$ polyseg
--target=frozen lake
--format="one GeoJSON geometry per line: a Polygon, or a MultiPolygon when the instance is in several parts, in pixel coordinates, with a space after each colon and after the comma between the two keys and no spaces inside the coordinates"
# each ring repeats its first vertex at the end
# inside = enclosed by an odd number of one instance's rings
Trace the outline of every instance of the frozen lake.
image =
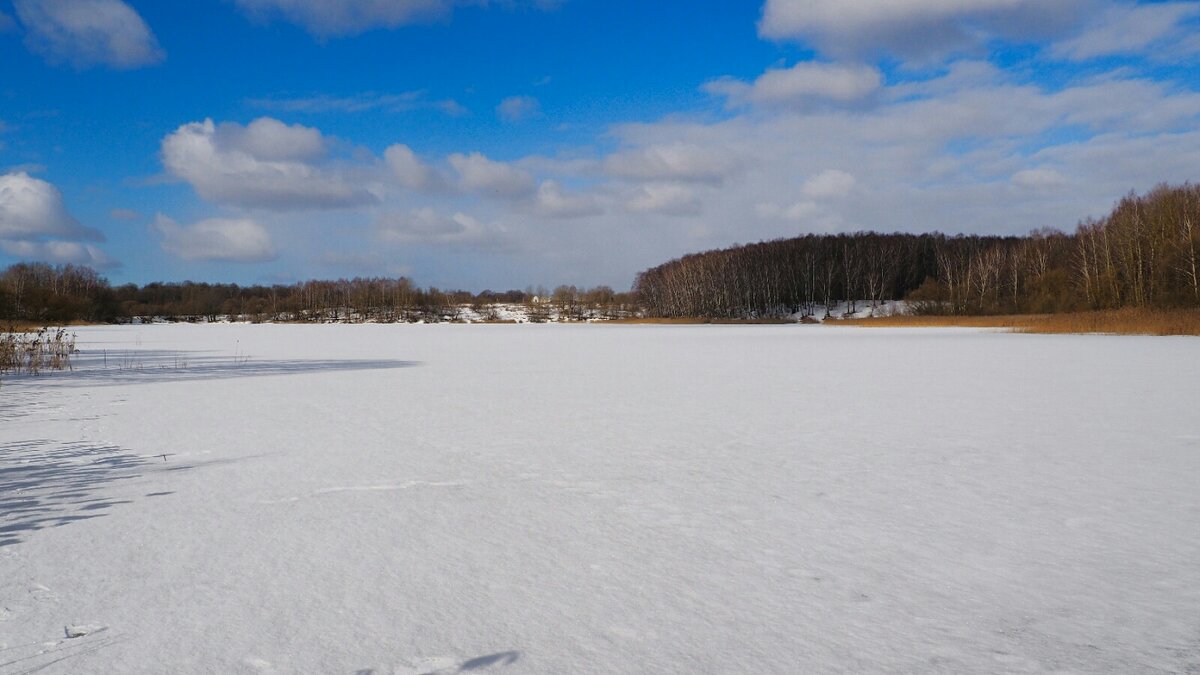
{"type": "Polygon", "coordinates": [[[0,673],[407,673],[1188,672],[1200,669],[1200,338],[1011,335],[961,329],[863,329],[803,326],[429,325],[186,325],[81,328],[76,371],[5,380],[0,392],[0,673]]]}

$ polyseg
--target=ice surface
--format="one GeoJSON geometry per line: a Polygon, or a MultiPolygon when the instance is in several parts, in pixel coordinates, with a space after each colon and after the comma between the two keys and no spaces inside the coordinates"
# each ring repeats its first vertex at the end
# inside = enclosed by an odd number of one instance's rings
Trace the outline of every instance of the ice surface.
{"type": "Polygon", "coordinates": [[[1189,672],[1200,665],[1200,339],[1014,335],[963,329],[861,329],[818,326],[409,325],[152,325],[80,328],[76,371],[6,379],[0,391],[0,673],[312,673],[1189,672]],[[71,627],[88,627],[88,634],[67,640],[71,627]]]}

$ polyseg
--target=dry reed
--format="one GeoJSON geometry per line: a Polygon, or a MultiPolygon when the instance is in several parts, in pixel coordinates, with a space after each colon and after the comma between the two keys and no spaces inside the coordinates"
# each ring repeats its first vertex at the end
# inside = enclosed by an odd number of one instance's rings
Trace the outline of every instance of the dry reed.
{"type": "Polygon", "coordinates": [[[830,321],[830,325],[847,325],[873,327],[972,327],[1009,329],[1013,332],[1051,334],[1070,334],[1093,333],[1127,335],[1200,335],[1200,310],[1163,310],[1126,308],[1117,310],[1095,311],[1042,315],[968,316],[919,316],[909,315],[830,321]]]}
{"type": "Polygon", "coordinates": [[[76,351],[74,334],[68,334],[65,328],[54,329],[42,328],[35,332],[29,333],[13,329],[0,334],[0,376],[10,372],[19,373],[37,374],[44,369],[53,370],[71,369],[71,357],[76,351]]]}

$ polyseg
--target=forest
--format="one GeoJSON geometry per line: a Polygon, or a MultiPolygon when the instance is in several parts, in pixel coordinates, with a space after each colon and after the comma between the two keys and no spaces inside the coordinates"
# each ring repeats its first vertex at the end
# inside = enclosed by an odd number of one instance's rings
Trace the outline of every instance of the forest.
{"type": "Polygon", "coordinates": [[[43,263],[17,263],[0,272],[0,321],[42,325],[72,322],[117,323],[140,319],[161,319],[187,321],[213,321],[221,319],[256,321],[375,321],[380,322],[455,321],[466,307],[483,319],[495,318],[496,304],[525,304],[531,321],[547,320],[552,315],[571,320],[620,318],[631,315],[636,309],[631,293],[618,293],[605,286],[588,289],[562,285],[550,291],[543,288],[474,293],[418,287],[408,278],[359,278],[265,286],[191,282],[112,285],[90,268],[71,265],[54,266],[43,263]]]}
{"type": "Polygon", "coordinates": [[[804,236],[688,255],[640,273],[633,290],[646,316],[734,318],[810,315],[841,302],[876,306],[887,300],[906,300],[911,312],[922,314],[971,315],[1038,314],[1126,308],[1168,309],[1200,306],[1200,187],[1188,184],[1176,187],[1160,186],[1144,195],[1126,195],[1105,218],[1081,222],[1073,234],[1041,229],[1021,238],[972,235],[860,233],[804,236]]]}
{"type": "Polygon", "coordinates": [[[1081,222],[1072,233],[1041,229],[1023,237],[859,232],[851,234],[809,235],[687,255],[638,274],[631,292],[616,292],[605,286],[582,290],[574,286],[475,293],[418,287],[408,278],[359,278],[265,286],[191,282],[112,285],[86,266],[17,263],[0,272],[0,321],[45,324],[72,322],[123,322],[135,319],[208,320],[231,318],[254,321],[454,321],[466,306],[485,319],[495,318],[495,304],[525,304],[531,320],[546,320],[552,315],[568,320],[625,318],[629,316],[744,319],[815,315],[840,302],[875,307],[889,300],[905,300],[913,313],[949,315],[1047,314],[1127,307],[1165,309],[1200,307],[1200,185],[1160,186],[1144,195],[1127,194],[1105,218],[1081,222]]]}

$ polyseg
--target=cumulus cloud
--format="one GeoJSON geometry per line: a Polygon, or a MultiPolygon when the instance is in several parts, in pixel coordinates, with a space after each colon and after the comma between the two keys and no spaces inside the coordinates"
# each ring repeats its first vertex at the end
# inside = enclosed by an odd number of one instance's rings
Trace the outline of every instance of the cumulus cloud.
{"type": "Polygon", "coordinates": [[[474,152],[468,155],[457,153],[449,156],[448,160],[460,177],[460,185],[463,189],[489,196],[504,198],[513,198],[525,196],[534,191],[534,178],[527,172],[510,164],[492,160],[480,153],[474,152]]]}
{"type": "Polygon", "coordinates": [[[760,35],[773,39],[792,39],[805,41],[825,53],[840,56],[859,56],[866,53],[885,51],[909,58],[925,58],[980,45],[997,36],[1026,40],[1065,32],[1078,24],[1086,8],[1096,4],[1096,0],[974,0],[967,2],[956,0],[767,0],[759,24],[760,35]]]}
{"type": "Polygon", "coordinates": [[[465,245],[478,245],[493,238],[497,234],[472,216],[459,212],[449,216],[441,215],[432,208],[426,207],[404,212],[392,212],[381,215],[375,223],[380,239],[388,243],[403,244],[465,245]]]}
{"type": "Polygon", "coordinates": [[[649,183],[639,187],[625,202],[625,208],[631,212],[644,213],[654,213],[673,216],[695,216],[700,214],[702,210],[701,202],[691,187],[684,185],[665,183],[649,183]]]}
{"type": "Polygon", "coordinates": [[[517,122],[541,116],[542,112],[540,103],[537,98],[530,96],[510,96],[497,105],[496,112],[500,119],[507,122],[517,122]]]}
{"type": "Polygon", "coordinates": [[[427,191],[440,189],[444,184],[444,179],[431,167],[420,159],[411,148],[403,144],[395,144],[386,149],[384,155],[385,160],[398,182],[404,187],[412,190],[427,191]]]}
{"type": "Polygon", "coordinates": [[[534,211],[539,215],[554,218],[575,218],[596,215],[604,212],[595,199],[587,195],[567,193],[557,181],[547,180],[542,182],[538,189],[534,203],[534,211]]]}
{"type": "Polygon", "coordinates": [[[1156,58],[1169,58],[1200,53],[1199,45],[1187,41],[1188,34],[1194,34],[1196,26],[1188,26],[1184,23],[1200,16],[1200,4],[1193,2],[1167,2],[1151,4],[1118,4],[1098,13],[1081,33],[1054,45],[1050,52],[1056,57],[1080,61],[1104,56],[1148,54],[1156,58]]]}
{"type": "Polygon", "coordinates": [[[101,64],[120,69],[136,68],[160,63],[166,56],[154,35],[138,13],[122,0],[14,0],[14,7],[27,32],[25,41],[31,50],[42,55],[52,63],[68,63],[80,68],[101,64]]]}
{"type": "Polygon", "coordinates": [[[270,261],[277,257],[277,250],[265,228],[253,220],[216,218],[204,220],[190,225],[183,225],[162,214],[158,214],[153,225],[162,238],[161,245],[164,251],[185,260],[219,261],[249,263],[270,261]]]}
{"type": "Polygon", "coordinates": [[[48,182],[19,171],[0,175],[0,250],[10,256],[59,264],[81,264],[100,270],[115,268],[120,264],[95,245],[85,242],[105,240],[98,230],[81,225],[68,211],[58,188],[48,182]]]}
{"type": "Polygon", "coordinates": [[[793,234],[796,222],[810,231],[867,228],[885,230],[972,232],[1012,234],[1047,225],[1070,229],[1079,218],[1105,213],[1114,199],[1132,189],[1144,190],[1161,181],[1178,182],[1193,179],[1195,153],[1200,151],[1200,95],[1168,84],[1119,75],[1046,89],[1003,74],[966,83],[951,71],[944,82],[924,82],[919,91],[905,86],[900,96],[885,90],[877,107],[830,114],[826,111],[786,111],[768,116],[749,114],[707,124],[674,119],[634,128],[635,136],[619,139],[626,143],[679,143],[712,148],[737,147],[755,161],[743,163],[744,177],[719,189],[718,198],[706,200],[704,218],[720,236],[712,244],[793,234]],[[733,224],[748,211],[765,220],[757,229],[733,224]],[[797,193],[794,176],[811,177],[799,186],[800,201],[785,197],[797,193]],[[837,172],[828,168],[829,158],[837,158],[837,172]]]}
{"type": "Polygon", "coordinates": [[[648,181],[672,181],[720,184],[738,170],[738,163],[723,148],[704,146],[700,144],[678,142],[674,143],[655,144],[644,147],[620,151],[605,158],[604,169],[609,175],[621,178],[648,181]]]}
{"type": "Polygon", "coordinates": [[[214,139],[221,147],[238,149],[260,160],[277,161],[305,161],[319,158],[326,153],[325,141],[319,130],[298,124],[288,125],[275,119],[263,117],[252,121],[249,125],[223,124],[216,128],[214,139]]]}
{"type": "Polygon", "coordinates": [[[34,240],[48,237],[95,241],[103,241],[103,236],[97,230],[83,226],[67,211],[60,191],[51,183],[31,176],[23,171],[0,175],[0,240],[34,240]]]}
{"type": "Polygon", "coordinates": [[[10,256],[28,260],[34,260],[57,264],[69,264],[82,265],[101,271],[120,267],[122,264],[94,245],[75,241],[12,241],[0,239],[0,249],[10,256]]]}
{"type": "Polygon", "coordinates": [[[802,190],[803,194],[813,199],[835,199],[847,197],[856,185],[856,179],[852,174],[839,170],[825,170],[805,181],[802,190]]]}
{"type": "Polygon", "coordinates": [[[824,101],[843,103],[858,101],[869,96],[879,90],[883,81],[882,73],[873,66],[807,62],[801,62],[789,68],[768,70],[751,83],[729,78],[723,78],[707,83],[704,87],[707,92],[727,96],[732,104],[751,103],[773,105],[801,105],[824,101]]]}
{"type": "Polygon", "coordinates": [[[162,162],[169,173],[189,183],[206,200],[245,207],[285,210],[349,208],[379,201],[374,194],[350,181],[326,161],[326,142],[318,130],[300,125],[287,125],[269,118],[261,118],[244,127],[234,123],[215,124],[211,119],[185,124],[164,138],[162,145],[162,162]]]}

